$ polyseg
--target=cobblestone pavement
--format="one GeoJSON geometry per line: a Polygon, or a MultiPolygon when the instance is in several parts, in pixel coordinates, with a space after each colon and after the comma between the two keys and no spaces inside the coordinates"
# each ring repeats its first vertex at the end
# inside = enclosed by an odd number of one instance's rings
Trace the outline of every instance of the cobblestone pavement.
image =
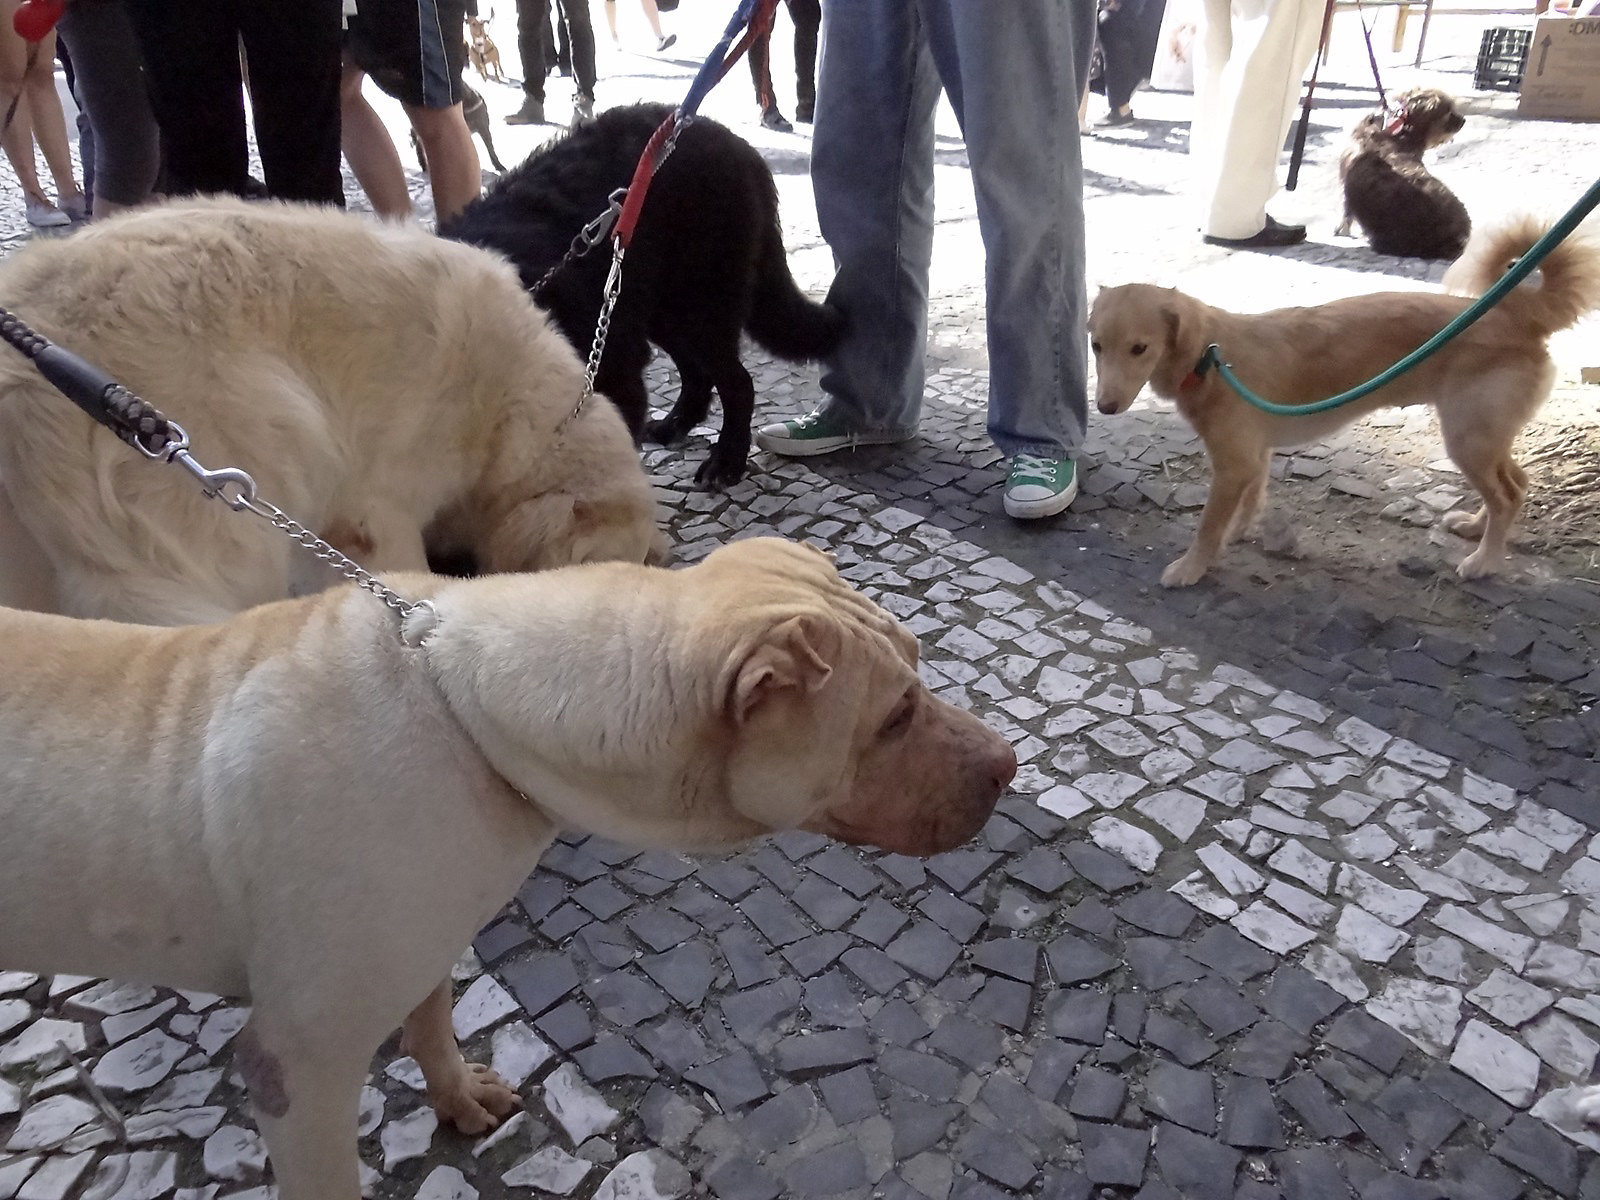
{"type": "MultiPolygon", "coordinates": [[[[832,548],[844,572],[920,635],[928,685],[1006,731],[1024,765],[1011,794],[972,845],[925,862],[789,835],[727,860],[699,861],[579,839],[560,842],[460,964],[456,1025],[468,1048],[521,1088],[527,1111],[478,1143],[436,1128],[414,1065],[386,1047],[363,1096],[361,1144],[372,1196],[437,1200],[511,1196],[924,1197],[1360,1200],[1600,1199],[1600,1129],[1579,1129],[1565,1106],[1600,1054],[1599,589],[1555,562],[1534,557],[1512,581],[1461,587],[1419,525],[1403,573],[1387,562],[1341,577],[1322,544],[1301,560],[1253,555],[1190,592],[1162,592],[1155,574],[1186,538],[1205,480],[1178,419],[1152,405],[1091,426],[1084,499],[1059,523],[1021,528],[998,515],[999,459],[985,441],[981,295],[970,201],[954,142],[944,157],[929,404],[919,442],[806,465],[757,458],[751,478],[723,496],[691,489],[707,441],[646,455],[685,561],[733,538],[775,532],[832,548]]],[[[208,996],[0,973],[0,1200],[268,1197],[263,1153],[226,1050],[246,1011],[208,996]],[[79,1055],[116,1119],[65,1062],[62,1045],[79,1055]]],[[[1233,256],[1199,247],[1179,199],[1183,97],[1140,97],[1151,125],[1087,147],[1096,277],[1166,275],[1223,302],[1265,304],[1372,286],[1395,265],[1331,238],[1333,130],[1318,133],[1304,200],[1318,242],[1289,256],[1233,256]]],[[[1284,460],[1276,507],[1344,506],[1354,539],[1405,498],[1436,512],[1460,497],[1425,429],[1381,425],[1284,460]],[[1388,453],[1405,432],[1418,437],[1417,462],[1388,453]]],[[[1600,133],[1480,112],[1446,162],[1475,213],[1505,196],[1488,169],[1540,179],[1556,208],[1584,182],[1600,133]]],[[[744,96],[718,110],[772,155],[801,282],[820,291],[828,269],[805,194],[803,142],[754,130],[744,96]]],[[[810,407],[816,374],[751,358],[766,414],[810,407]]],[[[1593,339],[1559,343],[1565,368],[1593,339]]],[[[658,363],[651,382],[664,399],[674,384],[658,363]]],[[[1438,272],[1412,268],[1397,277],[1419,287],[1438,272]]]]}

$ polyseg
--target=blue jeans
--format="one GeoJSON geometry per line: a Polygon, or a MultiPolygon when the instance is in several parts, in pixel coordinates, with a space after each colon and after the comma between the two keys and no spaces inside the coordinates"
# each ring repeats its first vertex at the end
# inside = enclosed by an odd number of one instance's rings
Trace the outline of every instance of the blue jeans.
{"type": "Polygon", "coordinates": [[[1082,176],[1077,111],[1094,37],[1095,0],[824,0],[812,171],[821,232],[834,253],[838,270],[828,298],[850,318],[849,333],[821,376],[828,410],[862,431],[910,433],[916,426],[924,392],[929,270],[933,243],[934,113],[941,86],[947,92],[966,142],[986,260],[990,435],[1003,453],[1063,457],[1082,444],[1087,420],[1086,305],[1082,176]]]}

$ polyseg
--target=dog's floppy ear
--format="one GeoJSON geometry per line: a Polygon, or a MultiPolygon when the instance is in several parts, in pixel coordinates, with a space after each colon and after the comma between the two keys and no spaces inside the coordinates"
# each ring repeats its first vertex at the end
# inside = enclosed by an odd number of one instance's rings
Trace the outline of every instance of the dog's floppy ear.
{"type": "Polygon", "coordinates": [[[728,712],[736,724],[744,724],[759,707],[787,691],[817,692],[833,674],[833,668],[823,655],[834,648],[828,645],[835,637],[828,621],[816,615],[796,615],[771,626],[754,645],[745,647],[728,692],[728,712]]]}

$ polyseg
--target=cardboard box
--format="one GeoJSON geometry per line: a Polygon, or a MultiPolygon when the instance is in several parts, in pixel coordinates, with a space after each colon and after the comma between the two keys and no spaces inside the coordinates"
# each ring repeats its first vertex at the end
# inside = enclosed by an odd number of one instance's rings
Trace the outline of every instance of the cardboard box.
{"type": "Polygon", "coordinates": [[[1577,120],[1600,120],[1600,18],[1541,17],[1537,20],[1522,82],[1519,112],[1527,116],[1577,120]]]}

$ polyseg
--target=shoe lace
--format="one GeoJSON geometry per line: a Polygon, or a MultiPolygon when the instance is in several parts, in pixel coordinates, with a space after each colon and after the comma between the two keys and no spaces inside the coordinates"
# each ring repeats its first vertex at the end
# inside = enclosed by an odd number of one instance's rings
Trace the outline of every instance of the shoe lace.
{"type": "Polygon", "coordinates": [[[1016,454],[1012,460],[1011,470],[1014,475],[1028,475],[1053,477],[1059,466],[1059,461],[1048,457],[1029,454],[1016,454]]]}

